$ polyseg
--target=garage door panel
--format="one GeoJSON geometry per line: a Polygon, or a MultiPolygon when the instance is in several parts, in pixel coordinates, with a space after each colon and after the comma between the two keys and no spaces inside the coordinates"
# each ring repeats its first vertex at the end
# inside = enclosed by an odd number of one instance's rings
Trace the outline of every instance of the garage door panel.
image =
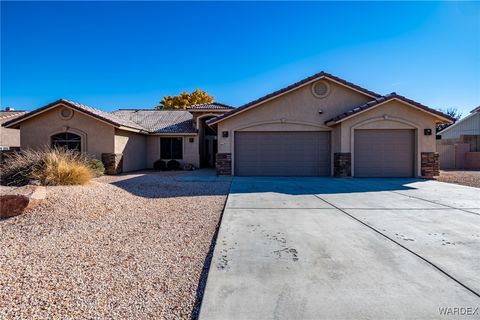
{"type": "Polygon", "coordinates": [[[330,132],[313,132],[235,132],[235,175],[286,176],[326,176],[330,175],[330,132]]]}
{"type": "Polygon", "coordinates": [[[410,177],[414,176],[414,159],[415,149],[414,130],[355,130],[354,145],[354,175],[357,177],[410,177]]]}

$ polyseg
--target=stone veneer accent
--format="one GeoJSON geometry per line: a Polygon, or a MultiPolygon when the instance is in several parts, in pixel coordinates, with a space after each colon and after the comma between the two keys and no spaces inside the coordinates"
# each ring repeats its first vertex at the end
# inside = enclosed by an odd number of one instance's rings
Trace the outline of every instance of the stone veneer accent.
{"type": "Polygon", "coordinates": [[[439,174],[439,154],[435,152],[422,152],[421,155],[421,176],[429,178],[434,176],[438,176],[439,174]]]}
{"type": "Polygon", "coordinates": [[[123,154],[121,153],[102,153],[102,161],[105,167],[105,174],[112,175],[122,173],[123,169],[123,154]]]}
{"type": "Polygon", "coordinates": [[[232,174],[232,158],[231,153],[217,153],[216,156],[216,167],[217,175],[226,175],[228,176],[232,174]]]}
{"type": "Polygon", "coordinates": [[[337,177],[350,177],[351,175],[351,153],[334,153],[334,176],[337,177]]]}

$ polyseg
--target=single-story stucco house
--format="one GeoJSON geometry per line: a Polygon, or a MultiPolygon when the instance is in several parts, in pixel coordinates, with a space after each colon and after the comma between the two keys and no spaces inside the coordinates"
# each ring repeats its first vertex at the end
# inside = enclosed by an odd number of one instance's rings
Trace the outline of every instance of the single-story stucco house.
{"type": "Polygon", "coordinates": [[[296,176],[412,177],[438,175],[438,157],[435,140],[435,128],[437,123],[449,123],[453,120],[450,116],[394,93],[381,95],[327,73],[321,72],[312,76],[237,108],[218,103],[195,105],[180,111],[122,109],[109,113],[67,100],[61,99],[4,124],[8,128],[20,128],[21,148],[39,148],[46,145],[64,146],[91,154],[103,160],[109,173],[152,168],[153,162],[159,159],[174,159],[200,167],[216,167],[218,174],[247,176],[254,175],[296,176]]]}

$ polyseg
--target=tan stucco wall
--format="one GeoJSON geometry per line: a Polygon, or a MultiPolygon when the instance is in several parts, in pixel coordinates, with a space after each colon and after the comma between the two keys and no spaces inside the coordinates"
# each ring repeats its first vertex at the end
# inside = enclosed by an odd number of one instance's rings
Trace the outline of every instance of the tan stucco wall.
{"type": "Polygon", "coordinates": [[[58,113],[60,106],[38,115],[21,123],[20,128],[20,144],[22,149],[28,148],[37,149],[41,148],[46,145],[50,146],[50,138],[53,134],[66,131],[70,131],[82,135],[82,151],[92,155],[101,160],[101,153],[114,153],[114,127],[74,110],[72,119],[66,120],[59,117],[58,113]]]}
{"type": "MultiPolygon", "coordinates": [[[[198,168],[199,166],[199,145],[198,136],[190,135],[192,136],[183,136],[183,159],[177,160],[182,164],[192,164],[198,168]],[[195,142],[189,142],[189,138],[193,138],[195,142]]],[[[147,155],[146,159],[148,168],[153,168],[153,164],[156,160],[160,159],[160,137],[180,137],[175,135],[169,136],[153,136],[147,136],[147,155]]]]}
{"type": "Polygon", "coordinates": [[[147,168],[146,156],[147,150],[147,139],[146,135],[128,131],[123,130],[115,129],[115,153],[123,153],[123,171],[125,172],[144,169],[147,168]]]}
{"type": "Polygon", "coordinates": [[[338,115],[373,99],[343,86],[330,82],[331,92],[326,98],[318,99],[311,92],[311,84],[270,101],[218,123],[219,153],[232,153],[233,162],[235,161],[233,144],[235,131],[294,131],[327,130],[331,131],[332,151],[332,157],[334,152],[352,152],[352,175],[353,171],[354,152],[353,147],[354,129],[416,129],[416,147],[417,151],[416,164],[416,172],[420,177],[420,169],[421,152],[435,152],[435,116],[429,114],[407,105],[399,101],[394,100],[348,119],[340,124],[329,127],[325,126],[324,122],[338,115]],[[432,135],[425,137],[423,129],[432,129],[432,135]],[[222,131],[229,131],[229,138],[222,138],[222,131]],[[319,114],[320,109],[323,113],[319,114]]]}
{"type": "Polygon", "coordinates": [[[16,129],[5,128],[0,126],[0,146],[5,147],[20,147],[20,130],[16,129]]]}
{"type": "MultiPolygon", "coordinates": [[[[341,132],[340,145],[341,152],[352,152],[352,164],[354,163],[355,152],[353,148],[354,142],[354,133],[355,129],[415,129],[417,155],[415,164],[417,175],[421,175],[419,163],[420,163],[421,152],[436,152],[435,127],[435,117],[412,107],[406,105],[399,101],[393,100],[370,110],[364,112],[344,121],[339,126],[341,132]],[[432,135],[428,136],[424,135],[424,129],[432,129],[432,135]]],[[[352,174],[354,177],[354,166],[352,165],[352,174]]]]}
{"type": "MultiPolygon", "coordinates": [[[[310,131],[327,130],[331,132],[332,128],[325,126],[324,122],[341,113],[372,99],[362,94],[330,81],[330,93],[327,97],[319,99],[312,94],[311,85],[307,85],[303,87],[269,101],[251,109],[238,114],[235,116],[218,123],[219,141],[218,149],[220,153],[233,153],[234,131],[310,131]],[[223,138],[222,136],[222,131],[229,131],[229,138],[223,138]],[[323,113],[319,114],[320,109],[323,113]]],[[[332,132],[332,140],[338,140],[336,132],[332,132]]]]}

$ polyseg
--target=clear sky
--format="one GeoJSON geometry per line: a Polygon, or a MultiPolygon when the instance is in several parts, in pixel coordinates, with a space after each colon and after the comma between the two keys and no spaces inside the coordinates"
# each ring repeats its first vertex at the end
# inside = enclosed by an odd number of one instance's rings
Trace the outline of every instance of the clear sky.
{"type": "Polygon", "coordinates": [[[136,2],[5,2],[1,1],[1,107],[11,106],[18,109],[33,109],[63,97],[109,111],[119,108],[146,108],[154,106],[165,95],[173,95],[185,90],[190,91],[198,87],[213,95],[217,101],[238,106],[323,70],[382,94],[394,91],[435,108],[458,107],[465,115],[480,103],[480,2],[307,2],[303,3],[283,2],[136,2]]]}

